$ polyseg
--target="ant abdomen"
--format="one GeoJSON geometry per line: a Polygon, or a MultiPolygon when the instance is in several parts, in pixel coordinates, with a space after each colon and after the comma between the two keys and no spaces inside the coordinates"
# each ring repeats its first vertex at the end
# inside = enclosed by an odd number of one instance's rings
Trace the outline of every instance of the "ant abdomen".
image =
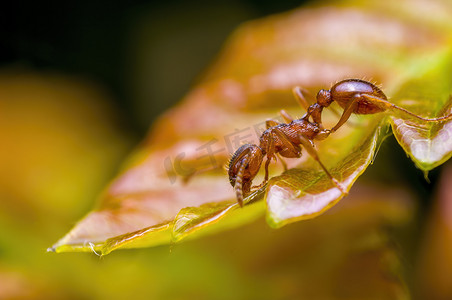
{"type": "Polygon", "coordinates": [[[250,192],[251,186],[252,181],[257,174],[263,161],[264,155],[261,148],[259,146],[252,144],[246,144],[238,148],[232,157],[229,163],[228,171],[229,179],[231,184],[234,188],[236,192],[237,199],[240,205],[244,204],[243,203],[243,194],[247,195],[246,194],[250,192]]]}

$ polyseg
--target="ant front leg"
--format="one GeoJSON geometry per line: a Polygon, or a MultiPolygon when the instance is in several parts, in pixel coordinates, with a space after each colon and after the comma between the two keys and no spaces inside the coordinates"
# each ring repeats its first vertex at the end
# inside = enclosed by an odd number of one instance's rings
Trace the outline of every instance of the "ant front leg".
{"type": "Polygon", "coordinates": [[[336,131],[344,124],[345,124],[350,117],[353,112],[355,112],[358,107],[359,100],[362,96],[360,94],[353,96],[353,97],[347,104],[344,109],[344,111],[337,124],[330,130],[328,130],[332,133],[336,131]]]}
{"type": "Polygon", "coordinates": [[[312,158],[317,161],[317,162],[323,170],[325,173],[333,183],[343,194],[348,194],[347,190],[339,183],[339,181],[334,178],[329,172],[323,164],[320,159],[316,150],[315,149],[312,141],[299,134],[299,136],[300,142],[312,158]]]}

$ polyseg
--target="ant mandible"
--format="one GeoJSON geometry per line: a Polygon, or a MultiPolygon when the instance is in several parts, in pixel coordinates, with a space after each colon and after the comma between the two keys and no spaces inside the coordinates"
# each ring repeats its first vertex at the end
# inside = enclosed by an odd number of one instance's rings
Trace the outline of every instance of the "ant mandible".
{"type": "MultiPolygon", "coordinates": [[[[251,144],[242,145],[233,155],[229,163],[228,172],[230,182],[235,191],[238,203],[242,206],[244,197],[251,191],[252,181],[258,172],[265,156],[267,159],[265,165],[265,175],[263,183],[253,188],[261,188],[268,180],[269,175],[268,168],[269,164],[277,155],[288,158],[299,158],[302,154],[302,145],[317,162],[332,182],[342,193],[347,194],[346,190],[329,172],[320,160],[317,152],[314,147],[313,140],[322,140],[326,138],[345,124],[352,114],[373,114],[395,109],[418,119],[428,122],[439,122],[452,119],[452,114],[436,118],[423,118],[411,112],[388,101],[386,95],[375,85],[367,81],[356,79],[347,79],[334,84],[330,90],[320,90],[316,97],[316,102],[310,106],[303,94],[303,89],[299,87],[294,87],[293,92],[299,103],[307,112],[301,119],[294,119],[282,109],[280,114],[287,123],[279,123],[273,120],[267,120],[266,125],[267,129],[262,134],[259,140],[259,145],[251,144]],[[321,118],[322,110],[333,102],[337,102],[344,110],[337,124],[331,129],[324,129],[321,118]]],[[[285,168],[285,163],[281,160],[285,168]]]]}

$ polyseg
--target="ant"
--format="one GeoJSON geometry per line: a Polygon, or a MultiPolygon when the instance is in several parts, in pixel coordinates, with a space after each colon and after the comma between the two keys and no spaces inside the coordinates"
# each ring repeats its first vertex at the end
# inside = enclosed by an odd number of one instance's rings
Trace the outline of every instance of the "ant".
{"type": "Polygon", "coordinates": [[[230,160],[228,170],[229,180],[235,191],[237,200],[240,206],[243,206],[243,198],[254,188],[258,189],[266,184],[269,176],[268,167],[272,159],[279,157],[285,169],[287,168],[281,157],[292,158],[300,158],[302,154],[302,145],[317,162],[331,181],[342,193],[347,194],[346,190],[328,171],[319,158],[318,154],[314,147],[313,140],[323,140],[336,131],[350,118],[351,114],[373,114],[395,109],[418,119],[428,122],[440,122],[452,119],[452,114],[436,118],[424,118],[413,113],[388,101],[386,96],[380,88],[370,82],[358,79],[345,79],[334,84],[330,90],[320,90],[316,97],[316,102],[311,106],[304,96],[302,87],[294,87],[293,93],[298,102],[307,112],[301,119],[294,119],[285,111],[281,109],[280,114],[287,123],[279,123],[273,120],[266,120],[266,129],[262,134],[259,140],[259,145],[251,144],[245,144],[238,148],[230,160]],[[321,118],[323,109],[329,106],[336,101],[344,110],[337,123],[332,129],[324,129],[321,118]],[[259,186],[251,187],[252,181],[257,174],[263,161],[266,156],[264,181],[259,186]]]}

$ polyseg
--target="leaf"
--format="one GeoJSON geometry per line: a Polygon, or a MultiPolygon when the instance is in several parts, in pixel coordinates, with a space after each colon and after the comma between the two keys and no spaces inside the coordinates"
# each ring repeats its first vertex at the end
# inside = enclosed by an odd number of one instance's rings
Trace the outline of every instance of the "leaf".
{"type": "Polygon", "coordinates": [[[247,197],[245,207],[242,209],[234,199],[232,203],[229,201],[222,203],[214,203],[203,205],[199,207],[189,207],[182,209],[176,217],[173,229],[173,240],[177,242],[198,231],[203,229],[203,235],[207,232],[214,232],[219,230],[212,225],[222,220],[221,228],[231,228],[249,222],[262,215],[264,209],[262,201],[257,201],[262,199],[263,193],[263,189],[261,189],[247,197]]]}
{"type": "MultiPolygon", "coordinates": [[[[276,176],[267,185],[245,199],[245,209],[237,209],[234,194],[223,168],[231,154],[244,142],[257,143],[267,118],[275,118],[277,111],[283,108],[297,115],[304,114],[297,106],[291,93],[293,86],[300,85],[315,93],[321,88],[328,88],[333,82],[345,78],[372,78],[390,87],[384,91],[398,91],[399,95],[388,93],[396,99],[408,89],[402,85],[431,69],[429,65],[418,63],[429,57],[438,57],[437,51],[449,47],[450,18],[432,18],[427,14],[419,17],[417,4],[402,6],[392,3],[370,2],[369,7],[357,2],[347,2],[344,6],[312,7],[308,9],[300,9],[245,24],[236,31],[216,61],[203,78],[178,105],[166,113],[154,124],[151,132],[141,147],[130,159],[122,174],[117,177],[101,196],[98,208],[90,213],[50,249],[56,251],[95,251],[105,254],[115,249],[152,246],[226,229],[251,221],[263,211],[263,198],[267,196],[269,224],[278,227],[297,220],[314,217],[333,206],[343,196],[310,159],[288,161],[289,171],[278,177],[282,171],[279,166],[272,166],[271,176],[276,176]],[[406,66],[417,66],[416,70],[409,72],[406,66]]],[[[316,145],[322,161],[332,173],[348,190],[372,160],[382,130],[387,122],[383,115],[355,118],[332,136],[316,145]]],[[[325,112],[326,129],[333,125],[338,118],[325,112]]],[[[418,109],[426,110],[425,99],[424,103],[418,109]]],[[[439,113],[441,107],[434,107],[435,113],[439,113]]],[[[450,77],[444,69],[445,79],[450,77]]]]}
{"type": "MultiPolygon", "coordinates": [[[[432,118],[444,116],[451,113],[452,103],[451,95],[452,91],[452,81],[450,72],[452,69],[452,57],[449,51],[445,53],[435,56],[422,63],[421,67],[428,66],[426,71],[421,69],[400,86],[399,91],[394,96],[393,102],[421,116],[428,118],[432,118]]],[[[452,122],[427,122],[413,118],[408,115],[394,111],[395,115],[391,117],[392,125],[395,137],[399,143],[415,163],[417,167],[424,171],[428,171],[440,165],[449,159],[452,155],[452,122]]]]}
{"type": "MultiPolygon", "coordinates": [[[[201,205],[215,200],[220,201],[226,197],[231,198],[228,193],[232,193],[227,182],[213,178],[210,184],[204,180],[194,179],[189,185],[179,184],[171,185],[168,179],[167,187],[163,189],[163,184],[159,187],[143,192],[137,192],[126,196],[106,197],[100,208],[90,213],[68,234],[54,245],[52,251],[60,252],[71,251],[99,251],[103,254],[109,253],[110,251],[119,247],[127,247],[132,241],[134,246],[145,242],[147,246],[168,243],[171,239],[171,233],[172,221],[179,211],[188,203],[195,205],[201,205]],[[153,239],[144,239],[151,234],[153,239]],[[199,197],[200,193],[207,197],[199,197]]],[[[130,170],[125,174],[110,187],[110,193],[121,191],[123,182],[137,181],[142,175],[142,170],[148,170],[148,165],[144,164],[130,170]]],[[[156,166],[161,167],[161,163],[156,166]]]]}

